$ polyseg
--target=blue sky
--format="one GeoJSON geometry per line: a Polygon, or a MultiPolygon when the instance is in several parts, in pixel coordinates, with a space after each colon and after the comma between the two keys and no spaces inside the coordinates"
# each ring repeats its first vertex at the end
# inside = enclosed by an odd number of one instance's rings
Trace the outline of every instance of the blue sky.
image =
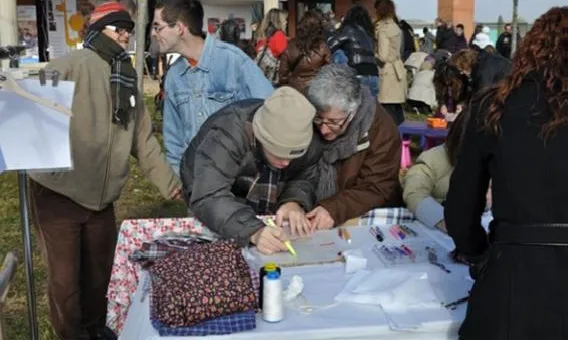
{"type": "MultiPolygon", "coordinates": [[[[398,16],[408,19],[413,19],[432,20],[436,17],[437,11],[437,0],[396,0],[398,16]]],[[[505,21],[509,21],[512,16],[512,8],[513,0],[476,0],[476,21],[489,22],[496,22],[499,15],[503,16],[505,21]]],[[[531,22],[545,12],[551,7],[556,6],[567,5],[567,0],[519,0],[519,15],[531,22]]]]}

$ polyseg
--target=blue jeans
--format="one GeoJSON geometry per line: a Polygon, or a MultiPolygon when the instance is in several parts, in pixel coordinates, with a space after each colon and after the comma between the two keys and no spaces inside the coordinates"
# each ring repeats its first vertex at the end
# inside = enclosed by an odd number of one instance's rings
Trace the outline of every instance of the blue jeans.
{"type": "Polygon", "coordinates": [[[376,98],[378,95],[379,91],[379,87],[378,76],[357,76],[357,77],[362,85],[366,85],[370,90],[372,95],[376,98]]]}
{"type": "MultiPolygon", "coordinates": [[[[368,86],[373,96],[377,98],[379,91],[378,76],[356,76],[360,81],[362,85],[368,86]]],[[[348,65],[349,59],[345,52],[342,50],[336,50],[332,55],[332,60],[334,64],[348,65]]]]}
{"type": "Polygon", "coordinates": [[[336,64],[347,65],[349,60],[346,54],[343,50],[339,49],[340,50],[336,50],[332,55],[332,62],[336,64]]]}

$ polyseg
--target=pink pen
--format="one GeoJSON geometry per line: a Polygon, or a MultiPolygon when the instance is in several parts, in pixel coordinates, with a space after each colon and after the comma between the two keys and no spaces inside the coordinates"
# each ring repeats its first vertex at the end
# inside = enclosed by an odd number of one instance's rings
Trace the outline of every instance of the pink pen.
{"type": "Polygon", "coordinates": [[[389,231],[394,238],[396,239],[400,239],[400,237],[396,232],[394,228],[395,227],[391,227],[389,230],[389,231]]]}
{"type": "Polygon", "coordinates": [[[402,231],[399,225],[396,225],[395,228],[396,233],[398,234],[400,239],[404,239],[406,238],[406,234],[402,231]]]}

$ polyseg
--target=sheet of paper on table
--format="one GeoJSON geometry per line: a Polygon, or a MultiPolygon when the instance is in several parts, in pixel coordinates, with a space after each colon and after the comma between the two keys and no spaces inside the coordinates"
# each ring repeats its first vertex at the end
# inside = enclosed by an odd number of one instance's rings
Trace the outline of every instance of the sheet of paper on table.
{"type": "Polygon", "coordinates": [[[410,223],[406,225],[411,229],[420,230],[416,235],[405,239],[398,239],[389,232],[391,225],[348,227],[351,237],[351,243],[347,243],[339,237],[337,228],[324,231],[318,231],[306,238],[292,238],[292,244],[298,256],[293,256],[287,252],[283,252],[270,255],[261,254],[256,248],[251,248],[247,251],[252,257],[252,261],[258,265],[262,265],[268,262],[274,262],[283,267],[299,266],[337,262],[343,259],[338,253],[353,249],[361,249],[365,257],[372,262],[382,263],[382,267],[389,267],[402,264],[427,263],[427,247],[434,248],[441,262],[447,258],[448,250],[444,247],[428,233],[422,232],[423,228],[419,228],[410,223]],[[388,261],[383,257],[381,252],[374,250],[375,246],[379,247],[387,244],[400,246],[405,243],[414,253],[414,259],[400,257],[397,261],[388,261]],[[378,227],[382,230],[385,237],[385,242],[378,242],[370,232],[370,227],[378,227]]]}
{"type": "MultiPolygon", "coordinates": [[[[71,117],[38,104],[22,97],[8,90],[0,89],[0,147],[2,151],[5,170],[31,170],[68,169],[72,167],[69,132],[71,117]]],[[[45,86],[41,86],[39,80],[29,79],[19,80],[20,87],[33,94],[48,99],[68,107],[72,106],[75,83],[67,81],[60,81],[57,87],[53,87],[49,81],[45,86]]]]}
{"type": "Polygon", "coordinates": [[[258,252],[256,248],[252,248],[248,251],[255,259],[261,265],[268,262],[274,262],[283,267],[298,266],[316,264],[328,263],[341,261],[342,257],[337,254],[343,250],[342,243],[346,243],[338,236],[336,228],[332,230],[318,231],[308,237],[294,237],[290,239],[296,253],[296,257],[287,252],[283,252],[271,255],[265,255],[258,252]]]}

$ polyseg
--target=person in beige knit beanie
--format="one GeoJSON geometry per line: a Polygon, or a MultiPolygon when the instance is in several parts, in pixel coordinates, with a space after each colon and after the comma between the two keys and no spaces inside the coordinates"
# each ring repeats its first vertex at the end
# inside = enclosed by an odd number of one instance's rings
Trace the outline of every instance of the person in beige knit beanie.
{"type": "Polygon", "coordinates": [[[321,140],[313,138],[313,122],[316,110],[301,93],[290,87],[280,87],[266,100],[251,99],[233,103],[214,114],[205,122],[187,149],[182,159],[180,170],[186,200],[191,211],[210,229],[222,237],[235,239],[239,245],[246,246],[252,243],[264,254],[287,250],[284,244],[288,236],[279,228],[268,228],[256,215],[276,215],[276,224],[280,227],[287,221],[293,234],[305,235],[311,233],[310,225],[305,212],[311,210],[315,202],[315,191],[319,175],[317,164],[321,153],[321,140]]]}

